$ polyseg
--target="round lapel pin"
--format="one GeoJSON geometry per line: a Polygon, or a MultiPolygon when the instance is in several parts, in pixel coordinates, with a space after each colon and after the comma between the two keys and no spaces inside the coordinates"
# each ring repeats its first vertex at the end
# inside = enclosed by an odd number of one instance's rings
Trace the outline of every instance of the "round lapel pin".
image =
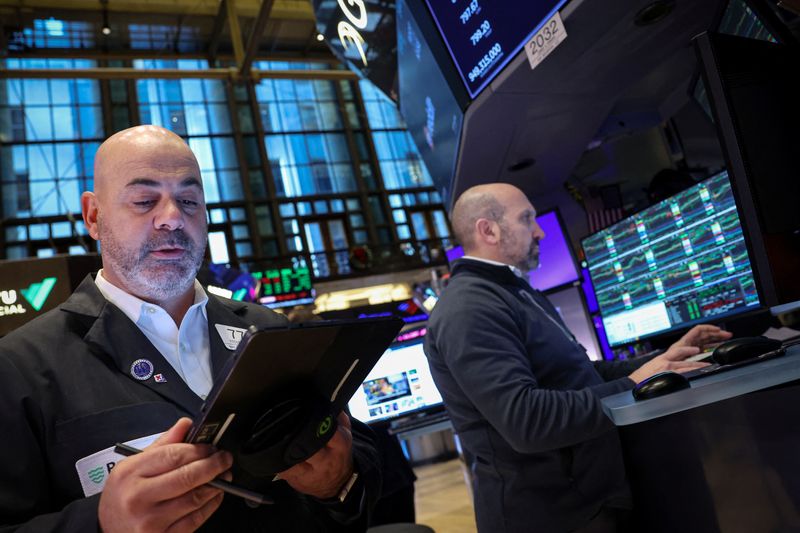
{"type": "Polygon", "coordinates": [[[135,379],[143,381],[149,379],[153,374],[153,364],[149,360],[145,359],[138,359],[133,362],[131,366],[130,373],[135,379]]]}

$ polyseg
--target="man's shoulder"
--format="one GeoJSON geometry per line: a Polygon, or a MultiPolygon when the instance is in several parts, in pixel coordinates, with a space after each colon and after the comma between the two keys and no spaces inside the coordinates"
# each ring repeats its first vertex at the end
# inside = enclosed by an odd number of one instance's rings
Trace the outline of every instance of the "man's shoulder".
{"type": "Polygon", "coordinates": [[[209,299],[213,299],[218,303],[229,311],[241,317],[246,321],[258,326],[273,326],[285,324],[289,321],[285,316],[270,309],[264,306],[253,303],[236,301],[209,294],[209,299]]]}

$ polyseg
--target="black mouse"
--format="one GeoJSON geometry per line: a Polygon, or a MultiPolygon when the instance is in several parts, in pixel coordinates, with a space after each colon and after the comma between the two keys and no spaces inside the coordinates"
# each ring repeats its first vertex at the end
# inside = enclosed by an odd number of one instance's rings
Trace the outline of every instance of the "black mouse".
{"type": "Polygon", "coordinates": [[[713,360],[721,365],[735,364],[755,358],[769,352],[780,349],[782,345],[781,341],[780,341],[761,336],[757,337],[741,337],[732,339],[725,342],[716,347],[712,354],[713,360]]]}
{"type": "Polygon", "coordinates": [[[654,398],[690,387],[689,380],[684,376],[678,373],[671,371],[665,371],[656,374],[645,379],[636,385],[632,392],[634,399],[638,401],[654,398]]]}

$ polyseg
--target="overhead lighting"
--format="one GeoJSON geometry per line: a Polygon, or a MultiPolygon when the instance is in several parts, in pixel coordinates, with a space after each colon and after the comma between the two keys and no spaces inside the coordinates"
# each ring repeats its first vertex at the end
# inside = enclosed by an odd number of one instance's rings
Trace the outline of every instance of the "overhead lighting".
{"type": "Polygon", "coordinates": [[[108,0],[99,0],[102,5],[102,22],[101,31],[103,35],[107,36],[111,34],[111,30],[108,19],[108,10],[107,6],[108,0]]]}
{"type": "Polygon", "coordinates": [[[324,35],[320,33],[319,32],[316,36],[317,41],[323,41],[324,39],[324,35]]]}

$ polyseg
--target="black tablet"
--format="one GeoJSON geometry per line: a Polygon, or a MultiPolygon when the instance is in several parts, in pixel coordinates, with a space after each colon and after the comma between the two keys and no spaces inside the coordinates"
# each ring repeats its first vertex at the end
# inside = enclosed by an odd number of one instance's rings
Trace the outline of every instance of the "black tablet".
{"type": "Polygon", "coordinates": [[[376,318],[348,321],[315,322],[262,329],[251,327],[238,346],[232,359],[218,378],[187,438],[188,442],[212,444],[233,454],[235,463],[249,474],[260,477],[274,475],[306,459],[323,447],[336,431],[338,415],[401,329],[403,321],[395,318],[376,318]]]}

